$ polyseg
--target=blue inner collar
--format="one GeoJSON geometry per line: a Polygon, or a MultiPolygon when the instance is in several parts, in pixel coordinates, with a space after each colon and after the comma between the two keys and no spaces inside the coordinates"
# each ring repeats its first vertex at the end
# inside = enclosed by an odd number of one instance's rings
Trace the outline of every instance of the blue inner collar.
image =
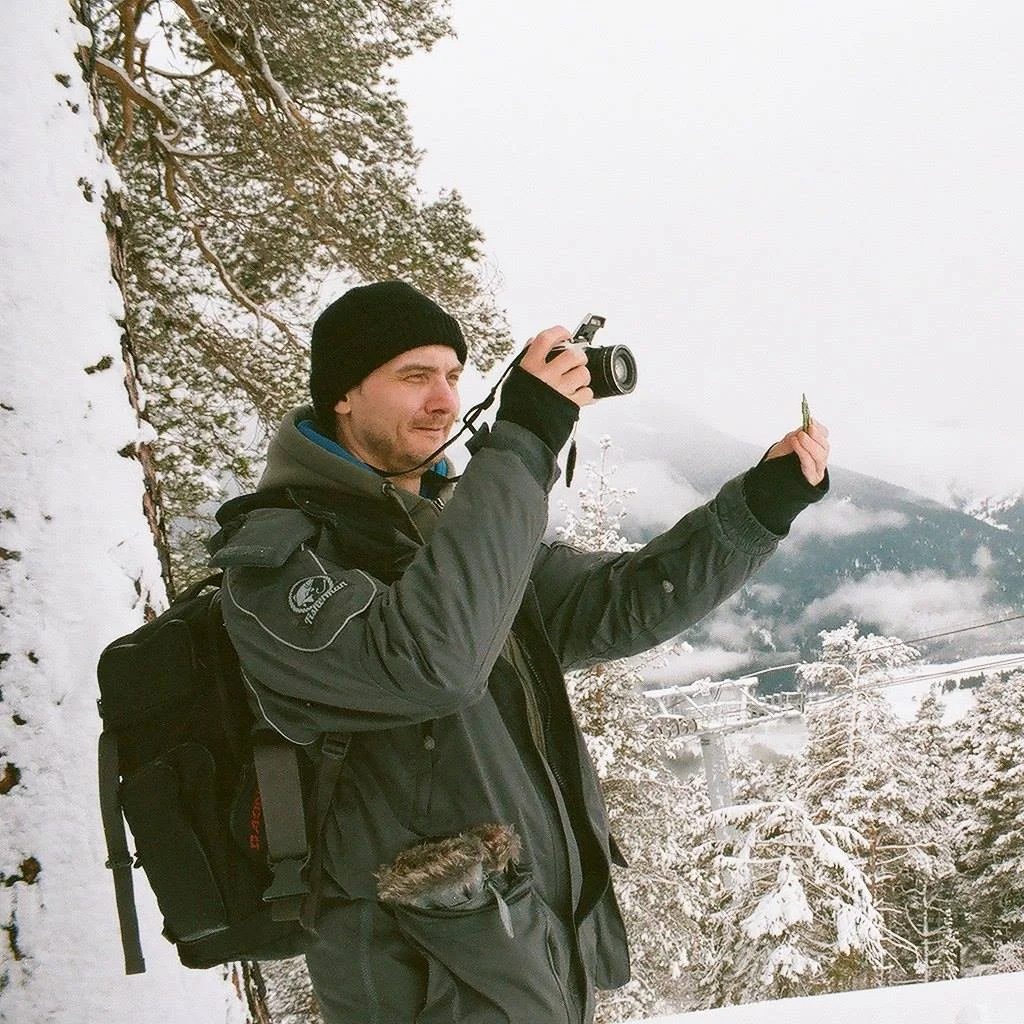
{"type": "MultiPolygon", "coordinates": [[[[373,467],[359,459],[337,442],[318,431],[314,421],[307,419],[298,422],[297,427],[303,435],[325,450],[368,472],[375,472],[373,467]]],[[[427,497],[435,497],[448,474],[447,462],[443,459],[422,475],[420,485],[420,495],[427,497]]]]}

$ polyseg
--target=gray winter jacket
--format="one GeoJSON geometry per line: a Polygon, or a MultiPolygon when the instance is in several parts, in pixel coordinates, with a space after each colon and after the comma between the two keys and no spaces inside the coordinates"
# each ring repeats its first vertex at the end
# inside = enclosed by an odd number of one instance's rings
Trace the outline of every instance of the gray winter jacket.
{"type": "Polygon", "coordinates": [[[633,554],[587,553],[544,541],[549,491],[557,475],[552,454],[531,432],[503,420],[476,439],[466,473],[436,501],[412,495],[315,444],[296,427],[312,410],[302,409],[286,417],[271,447],[261,491],[285,488],[300,508],[261,508],[237,519],[216,538],[213,563],[225,568],[224,617],[258,708],[270,724],[296,743],[313,745],[325,731],[354,733],[327,840],[326,869],[342,923],[324,943],[337,947],[338,959],[310,957],[311,974],[332,1021],[589,1021],[593,1012],[593,988],[620,986],[630,977],[625,932],[611,886],[610,865],[616,855],[595,773],[566,697],[563,672],[640,652],[676,635],[733,593],[770,556],[779,538],[760,525],[745,504],[740,477],[728,482],[714,499],[633,554]],[[459,836],[462,850],[471,829],[511,825],[523,848],[496,886],[460,905],[381,904],[377,873],[425,841],[459,836]],[[342,987],[342,960],[360,965],[342,987]],[[415,999],[404,1017],[388,999],[415,999]],[[423,970],[415,985],[393,972],[423,970]]]}

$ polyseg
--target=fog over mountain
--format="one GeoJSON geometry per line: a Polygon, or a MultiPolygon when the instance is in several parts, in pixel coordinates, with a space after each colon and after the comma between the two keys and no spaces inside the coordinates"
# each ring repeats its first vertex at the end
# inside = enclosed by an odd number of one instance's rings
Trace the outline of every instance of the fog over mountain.
{"type": "MultiPolygon", "coordinates": [[[[683,636],[696,650],[670,669],[683,681],[706,675],[719,677],[813,656],[820,632],[856,618],[863,630],[912,640],[1024,613],[1024,503],[1019,498],[977,503],[966,510],[949,507],[896,484],[832,465],[830,496],[801,515],[777,554],[744,589],[719,610],[683,636]]],[[[737,440],[684,413],[647,403],[629,410],[627,398],[605,401],[583,415],[578,438],[580,470],[564,501],[568,506],[585,479],[585,467],[598,458],[600,436],[611,437],[612,485],[637,491],[625,498],[624,533],[641,542],[675,521],[683,512],[712,496],[725,480],[756,463],[774,438],[768,432],[763,449],[737,440]]],[[[1024,650],[1024,619],[921,642],[925,660],[1024,650]]]]}

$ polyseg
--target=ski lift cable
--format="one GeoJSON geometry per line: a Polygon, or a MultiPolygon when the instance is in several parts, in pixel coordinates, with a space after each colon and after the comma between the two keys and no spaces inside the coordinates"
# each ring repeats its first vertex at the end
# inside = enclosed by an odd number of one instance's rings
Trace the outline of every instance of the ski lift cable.
{"type": "MultiPolygon", "coordinates": [[[[698,719],[684,715],[675,715],[665,709],[658,719],[689,724],[688,728],[677,728],[676,738],[697,738],[734,733],[785,719],[795,719],[818,713],[826,707],[842,699],[842,694],[833,693],[816,699],[808,700],[803,709],[784,708],[772,713],[762,714],[739,721],[701,726],[698,719]]],[[[952,675],[966,674],[972,671],[979,673],[1009,669],[1024,664],[1024,654],[975,666],[961,672],[937,671],[899,679],[892,679],[863,684],[864,690],[883,689],[911,683],[947,678],[952,675]]]]}
{"type": "Polygon", "coordinates": [[[1024,664],[1024,654],[1019,654],[990,662],[973,665],[959,669],[952,670],[948,667],[944,669],[938,668],[932,671],[907,677],[889,679],[876,682],[870,682],[866,685],[873,688],[883,688],[900,685],[906,683],[948,678],[954,676],[962,676],[982,674],[989,672],[1008,669],[1024,664]]]}
{"type": "MultiPolygon", "coordinates": [[[[746,716],[743,720],[728,722],[724,720],[714,724],[707,720],[702,723],[700,715],[708,709],[694,706],[689,714],[676,712],[666,706],[663,699],[658,699],[659,713],[651,717],[667,729],[666,739],[700,739],[729,734],[784,720],[800,719],[815,714],[844,698],[842,693],[831,693],[808,701],[799,708],[788,707],[773,709],[768,706],[757,705],[755,716],[750,716],[750,705],[744,707],[746,716]]],[[[906,684],[949,678],[953,676],[1009,670],[1019,665],[1024,666],[1024,653],[969,667],[959,671],[939,670],[899,679],[886,679],[861,684],[864,690],[884,689],[906,684]]]]}
{"type": "MultiPolygon", "coordinates": [[[[900,640],[874,648],[872,652],[887,650],[904,644],[911,645],[975,630],[990,627],[1024,619],[1024,612],[1000,619],[956,628],[904,641],[900,640]]],[[[736,682],[772,672],[800,667],[806,662],[800,661],[767,668],[747,673],[737,678],[736,682]]]]}
{"type": "MultiPolygon", "coordinates": [[[[882,689],[913,683],[944,679],[955,676],[974,675],[997,671],[1005,671],[1024,664],[1024,654],[1022,654],[951,671],[947,668],[905,677],[864,682],[860,687],[865,690],[882,689]]],[[[808,700],[807,710],[814,708],[821,704],[828,703],[838,698],[831,694],[819,700],[808,700]]]]}
{"type": "MultiPolygon", "coordinates": [[[[899,640],[874,648],[873,651],[881,651],[905,644],[910,645],[974,630],[990,627],[1024,619],[1024,613],[1019,613],[1004,618],[955,628],[905,641],[899,640]]],[[[799,667],[807,663],[803,661],[799,661],[753,671],[727,681],[734,684],[755,680],[768,673],[799,667]]],[[[1014,667],[1017,663],[1016,659],[1012,658],[1005,666],[1000,662],[996,667],[1014,667]]],[[[914,677],[895,681],[894,686],[904,682],[917,681],[920,677],[914,677]]],[[[723,681],[715,685],[716,699],[725,683],[723,681]]],[[[978,671],[991,670],[990,666],[978,666],[978,671]]],[[[668,695],[668,691],[653,691],[663,697],[668,695]]],[[[951,674],[940,672],[937,677],[951,674]]],[[[1023,654],[1020,659],[1024,660],[1023,654]]],[[[649,691],[648,696],[652,695],[649,691]]]]}

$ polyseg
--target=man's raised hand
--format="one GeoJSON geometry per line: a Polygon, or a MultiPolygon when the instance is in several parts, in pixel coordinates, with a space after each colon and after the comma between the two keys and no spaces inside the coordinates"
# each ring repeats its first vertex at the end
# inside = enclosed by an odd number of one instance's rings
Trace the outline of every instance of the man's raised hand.
{"type": "Polygon", "coordinates": [[[529,341],[519,366],[582,408],[595,400],[590,384],[590,374],[586,364],[586,352],[582,347],[569,344],[571,336],[568,330],[561,326],[553,326],[541,332],[529,341]],[[551,349],[563,344],[565,348],[548,361],[551,349]]]}
{"type": "Polygon", "coordinates": [[[781,457],[792,452],[797,454],[804,477],[814,486],[820,485],[824,478],[830,452],[829,431],[825,425],[811,419],[809,429],[805,431],[799,428],[788,433],[768,451],[766,458],[771,459],[781,457]]]}

